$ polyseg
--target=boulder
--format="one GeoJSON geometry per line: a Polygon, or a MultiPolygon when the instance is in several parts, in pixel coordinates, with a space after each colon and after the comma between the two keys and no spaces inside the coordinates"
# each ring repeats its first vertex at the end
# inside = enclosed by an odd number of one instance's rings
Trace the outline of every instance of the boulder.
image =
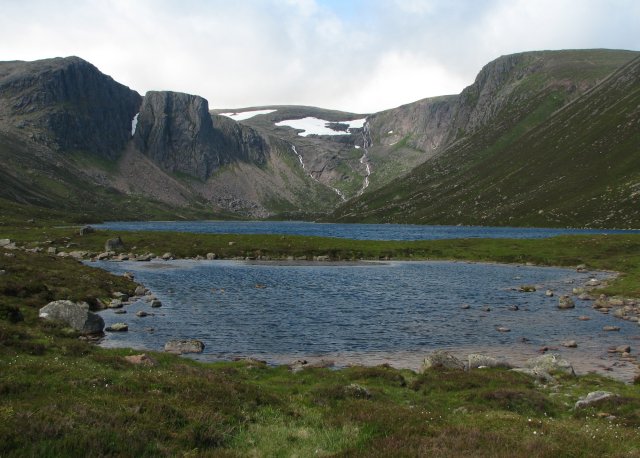
{"type": "Polygon", "coordinates": [[[138,296],[142,296],[145,294],[146,290],[143,286],[137,286],[135,290],[135,295],[138,296]]]}
{"type": "Polygon", "coordinates": [[[146,311],[141,310],[137,312],[136,311],[136,316],[139,317],[144,317],[148,316],[148,313],[146,311]]]}
{"type": "Polygon", "coordinates": [[[121,300],[119,299],[112,299],[107,306],[108,308],[113,309],[118,309],[123,307],[123,304],[121,300]]]}
{"type": "Polygon", "coordinates": [[[554,296],[554,292],[552,290],[548,289],[547,291],[546,289],[545,295],[548,297],[552,297],[554,296]]]}
{"type": "Polygon", "coordinates": [[[536,287],[532,285],[523,285],[519,287],[519,291],[522,292],[534,292],[536,291],[536,287]]]}
{"type": "Polygon", "coordinates": [[[602,401],[609,399],[615,398],[618,396],[610,392],[604,391],[589,392],[586,397],[581,397],[576,403],[574,409],[580,409],[585,408],[602,401]]]}
{"type": "Polygon", "coordinates": [[[571,348],[577,348],[577,342],[574,340],[568,340],[563,342],[560,344],[564,347],[571,348]]]}
{"type": "Polygon", "coordinates": [[[581,264],[577,266],[576,269],[577,272],[586,272],[587,270],[587,266],[585,264],[581,264]]]}
{"type": "Polygon", "coordinates": [[[436,350],[426,356],[423,362],[421,372],[431,369],[438,368],[461,370],[465,369],[464,363],[460,360],[446,351],[436,350]]]}
{"type": "Polygon", "coordinates": [[[67,300],[52,301],[39,310],[39,315],[42,319],[60,321],[83,334],[92,334],[101,333],[104,328],[104,320],[98,315],[88,310],[89,306],[86,302],[77,303],[67,300]]]}
{"type": "Polygon", "coordinates": [[[128,331],[128,325],[125,323],[115,323],[110,326],[108,326],[105,330],[109,332],[124,332],[128,331]]]}
{"type": "Polygon", "coordinates": [[[11,244],[13,242],[9,239],[0,239],[0,247],[6,247],[6,246],[11,244]]]}
{"type": "Polygon", "coordinates": [[[616,348],[616,352],[619,353],[631,353],[631,349],[629,345],[621,345],[617,347],[616,348]]]}
{"type": "Polygon", "coordinates": [[[164,351],[166,352],[178,354],[189,353],[202,353],[205,347],[204,343],[202,341],[195,339],[189,339],[187,340],[171,340],[166,343],[164,347],[164,351]]]}
{"type": "Polygon", "coordinates": [[[79,231],[79,235],[82,236],[95,232],[95,230],[93,227],[89,226],[83,226],[79,231]]]}
{"type": "Polygon", "coordinates": [[[158,308],[162,306],[161,300],[155,299],[153,300],[152,300],[150,305],[151,305],[152,308],[158,308]]]}
{"type": "Polygon", "coordinates": [[[461,309],[470,309],[470,305],[468,304],[462,304],[461,307],[461,309]]]}
{"type": "Polygon", "coordinates": [[[506,333],[511,331],[510,328],[503,326],[497,326],[496,329],[499,332],[506,333]]]}
{"type": "Polygon", "coordinates": [[[586,282],[586,286],[589,287],[593,287],[600,286],[601,284],[601,283],[598,279],[594,278],[592,278],[586,282]]]}
{"type": "Polygon", "coordinates": [[[468,369],[473,369],[487,367],[493,368],[498,367],[508,368],[513,367],[506,360],[500,359],[485,355],[479,354],[468,354],[468,369]]]}
{"type": "Polygon", "coordinates": [[[215,253],[211,253],[211,252],[206,254],[206,259],[209,260],[213,260],[217,259],[217,255],[215,253]]]}
{"type": "Polygon", "coordinates": [[[174,258],[173,254],[169,252],[166,252],[160,257],[164,260],[170,260],[174,258]]]}
{"type": "Polygon", "coordinates": [[[57,253],[57,248],[55,247],[48,247],[47,250],[47,254],[52,255],[56,255],[57,253]]]}
{"type": "Polygon", "coordinates": [[[119,237],[108,239],[105,243],[105,252],[121,250],[124,248],[124,244],[121,238],[122,237],[117,236],[119,237]]]}
{"type": "Polygon", "coordinates": [[[121,292],[114,292],[113,295],[113,297],[122,301],[123,302],[125,302],[129,300],[129,295],[125,293],[121,292]]]}
{"type": "Polygon", "coordinates": [[[515,368],[511,371],[521,373],[528,376],[536,379],[541,382],[550,382],[555,379],[547,372],[539,368],[515,368]]]}
{"type": "Polygon", "coordinates": [[[572,366],[568,361],[561,358],[556,354],[550,353],[530,359],[525,362],[525,368],[529,368],[538,371],[543,371],[548,373],[561,372],[570,375],[575,375],[575,372],[572,366]]]}
{"type": "Polygon", "coordinates": [[[616,326],[609,325],[602,327],[603,331],[611,332],[612,331],[620,331],[620,327],[616,326]]]}
{"type": "Polygon", "coordinates": [[[558,307],[558,308],[563,309],[570,309],[575,308],[575,304],[572,298],[568,295],[563,295],[559,298],[558,307]]]}

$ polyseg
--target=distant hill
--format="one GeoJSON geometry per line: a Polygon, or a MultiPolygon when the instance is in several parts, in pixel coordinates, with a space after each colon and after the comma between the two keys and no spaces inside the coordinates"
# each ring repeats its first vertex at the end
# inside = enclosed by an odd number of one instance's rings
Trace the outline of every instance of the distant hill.
{"type": "Polygon", "coordinates": [[[617,227],[640,227],[640,128],[640,60],[638,53],[625,51],[586,50],[525,53],[502,57],[486,66],[473,84],[457,96],[426,100],[375,115],[370,120],[372,131],[378,132],[377,143],[388,146],[393,143],[385,131],[404,142],[403,147],[422,151],[431,158],[403,177],[347,203],[334,212],[333,219],[343,221],[502,225],[617,227]]]}

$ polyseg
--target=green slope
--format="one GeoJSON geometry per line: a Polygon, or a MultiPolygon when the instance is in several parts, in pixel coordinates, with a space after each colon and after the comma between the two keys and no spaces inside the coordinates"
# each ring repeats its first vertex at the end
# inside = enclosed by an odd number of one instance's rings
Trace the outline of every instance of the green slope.
{"type": "MultiPolygon", "coordinates": [[[[562,226],[640,227],[639,201],[640,193],[640,58],[635,58],[596,86],[566,104],[557,84],[541,84],[534,96],[525,100],[526,110],[511,102],[487,126],[457,140],[435,158],[415,169],[405,178],[341,207],[334,215],[337,220],[459,224],[562,226]]],[[[569,66],[563,70],[559,74],[569,73],[569,66]]]]}

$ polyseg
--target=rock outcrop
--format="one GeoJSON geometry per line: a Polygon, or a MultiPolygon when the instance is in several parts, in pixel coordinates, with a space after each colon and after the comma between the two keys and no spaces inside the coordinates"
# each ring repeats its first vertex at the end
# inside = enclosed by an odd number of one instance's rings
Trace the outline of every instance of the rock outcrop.
{"type": "Polygon", "coordinates": [[[203,180],[208,178],[223,165],[238,161],[263,164],[269,149],[266,141],[253,129],[239,125],[235,121],[219,116],[211,117],[207,100],[199,96],[167,91],[158,92],[152,91],[145,95],[138,117],[134,138],[137,148],[165,170],[171,172],[181,172],[203,180]]]}
{"type": "Polygon", "coordinates": [[[131,137],[131,122],[140,105],[142,99],[139,94],[102,73],[93,65],[76,56],[41,60],[30,62],[16,61],[3,63],[0,70],[0,117],[12,117],[19,128],[32,131],[32,135],[44,144],[66,152],[86,152],[110,159],[116,159],[131,137]]]}
{"type": "Polygon", "coordinates": [[[199,340],[195,339],[189,339],[187,340],[171,340],[166,343],[164,347],[164,351],[166,352],[178,354],[189,353],[202,353],[205,347],[204,343],[199,340]]]}

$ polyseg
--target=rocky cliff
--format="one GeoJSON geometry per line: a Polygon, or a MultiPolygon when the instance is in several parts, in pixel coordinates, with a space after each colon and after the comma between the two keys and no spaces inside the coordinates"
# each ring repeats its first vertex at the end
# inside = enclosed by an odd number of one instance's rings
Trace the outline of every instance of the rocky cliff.
{"type": "Polygon", "coordinates": [[[123,149],[130,137],[131,121],[141,103],[141,95],[100,72],[96,67],[77,57],[67,57],[28,62],[16,61],[3,63],[0,68],[0,120],[25,131],[34,139],[60,151],[71,152],[87,152],[114,160],[123,149]]]}
{"type": "Polygon", "coordinates": [[[134,141],[138,149],[165,170],[171,172],[181,172],[206,181],[221,166],[237,161],[264,163],[269,151],[267,141],[250,128],[239,125],[233,121],[216,115],[215,122],[210,114],[207,100],[199,96],[165,91],[159,92],[153,91],[146,94],[139,112],[134,137],[134,141]]]}

